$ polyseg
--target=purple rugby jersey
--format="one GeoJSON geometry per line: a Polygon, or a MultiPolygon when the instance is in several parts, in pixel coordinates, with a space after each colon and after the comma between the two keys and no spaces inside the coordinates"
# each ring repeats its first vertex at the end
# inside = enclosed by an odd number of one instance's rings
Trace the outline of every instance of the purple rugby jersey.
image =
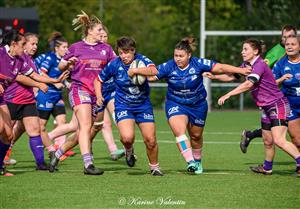
{"type": "Polygon", "coordinates": [[[116,57],[114,52],[110,45],[103,43],[88,44],[88,43],[84,41],[80,41],[73,44],[69,48],[69,52],[62,59],[66,61],[72,57],[75,57],[79,60],[75,64],[74,68],[71,70],[72,88],[76,87],[77,88],[87,91],[90,95],[95,95],[94,84],[93,85],[94,80],[98,75],[103,68],[112,60],[116,57]]]}
{"type": "MultiPolygon", "coordinates": [[[[253,86],[250,90],[253,98],[257,106],[261,107],[270,105],[274,103],[280,99],[284,97],[283,93],[280,91],[277,85],[274,77],[271,70],[261,57],[258,57],[255,61],[252,66],[252,70],[251,74],[247,76],[247,80],[252,80],[251,77],[255,79],[256,81],[253,86]]],[[[245,66],[245,62],[243,65],[245,66]]]]}
{"type": "MultiPolygon", "coordinates": [[[[26,86],[16,81],[13,81],[11,85],[6,89],[4,96],[4,100],[7,102],[17,104],[30,104],[35,103],[35,99],[33,89],[32,87],[26,86]]],[[[28,55],[24,53],[22,57],[28,65],[30,70],[26,69],[21,69],[20,73],[27,75],[31,74],[33,71],[37,73],[37,70],[32,58],[28,55]]]]}
{"type": "MultiPolygon", "coordinates": [[[[5,46],[0,48],[0,83],[3,87],[5,90],[5,94],[7,89],[12,83],[13,83],[16,77],[19,73],[25,74],[26,75],[31,73],[32,72],[32,68],[26,63],[23,57],[13,57],[8,54],[9,47],[5,46]]],[[[5,95],[0,95],[0,105],[5,104],[3,96],[5,95]]]]}

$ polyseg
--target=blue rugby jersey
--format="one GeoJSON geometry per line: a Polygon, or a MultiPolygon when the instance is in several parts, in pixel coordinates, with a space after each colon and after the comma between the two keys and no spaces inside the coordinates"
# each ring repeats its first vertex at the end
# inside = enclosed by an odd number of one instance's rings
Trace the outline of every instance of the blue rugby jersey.
{"type": "Polygon", "coordinates": [[[110,79],[103,83],[102,88],[102,94],[105,95],[103,94],[108,94],[114,92],[116,88],[115,81],[114,83],[114,79],[112,76],[110,79]]]}
{"type": "MultiPolygon", "coordinates": [[[[46,55],[47,54],[43,53],[41,54],[34,59],[34,62],[38,70],[40,69],[41,65],[41,64],[46,56],[46,55]]],[[[40,71],[39,72],[40,74],[40,71]]]]}
{"type": "Polygon", "coordinates": [[[188,66],[184,69],[180,69],[175,62],[174,59],[172,59],[158,66],[159,73],[156,77],[160,80],[161,79],[165,79],[168,84],[167,99],[171,100],[180,104],[188,105],[192,105],[201,102],[206,99],[207,93],[204,87],[203,82],[203,78],[202,73],[206,72],[210,72],[216,63],[215,61],[202,58],[191,57],[188,66]]]}
{"type": "MultiPolygon", "coordinates": [[[[100,72],[99,77],[101,81],[105,82],[113,78],[116,86],[115,102],[116,106],[118,103],[123,104],[127,106],[135,106],[143,104],[149,98],[150,90],[149,85],[147,80],[141,85],[134,85],[131,81],[130,77],[128,76],[127,72],[130,66],[123,63],[119,57],[112,61],[100,72]]],[[[152,66],[156,66],[150,59],[145,56],[140,54],[136,54],[133,60],[137,59],[142,60],[147,67],[152,66]]]]}
{"type": "MultiPolygon", "coordinates": [[[[54,78],[58,78],[62,73],[62,71],[58,69],[58,65],[61,59],[53,52],[50,52],[46,54],[43,60],[40,64],[40,66],[39,71],[47,74],[49,77],[54,78]]],[[[53,84],[47,84],[49,87],[49,91],[54,91],[61,92],[61,90],[56,88],[53,84]]]]}
{"type": "Polygon", "coordinates": [[[288,60],[288,56],[286,55],[280,60],[275,64],[272,70],[276,80],[282,77],[283,75],[287,74],[291,74],[294,76],[291,78],[283,81],[281,90],[284,94],[286,96],[300,96],[300,62],[296,63],[293,63],[288,60]]]}

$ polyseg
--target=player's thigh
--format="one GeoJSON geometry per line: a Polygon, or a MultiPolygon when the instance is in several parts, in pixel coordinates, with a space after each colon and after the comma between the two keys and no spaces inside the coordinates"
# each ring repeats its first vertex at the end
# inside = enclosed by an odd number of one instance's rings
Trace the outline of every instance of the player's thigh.
{"type": "Polygon", "coordinates": [[[12,140],[13,135],[11,123],[11,119],[9,110],[7,106],[8,105],[0,105],[0,118],[1,122],[0,128],[1,126],[1,130],[0,134],[2,139],[7,142],[7,140],[12,140]]]}
{"type": "Polygon", "coordinates": [[[290,135],[293,141],[294,140],[300,140],[300,118],[294,120],[288,121],[288,130],[290,135]]]}
{"type": "Polygon", "coordinates": [[[119,121],[117,125],[119,130],[120,135],[122,140],[133,140],[135,136],[135,120],[133,119],[126,119],[119,121]]]}
{"type": "Polygon", "coordinates": [[[74,106],[74,110],[76,117],[78,121],[79,127],[80,128],[86,127],[91,128],[93,119],[92,118],[92,105],[90,104],[82,104],[74,106]]]}
{"type": "Polygon", "coordinates": [[[151,142],[156,140],[156,134],[155,123],[153,122],[147,122],[143,123],[139,123],[138,125],[140,129],[142,136],[145,141],[151,141],[151,142]]]}
{"type": "Polygon", "coordinates": [[[185,134],[187,128],[188,122],[188,117],[185,115],[175,115],[171,117],[170,117],[168,121],[170,127],[174,135],[175,136],[179,136],[185,134]]]}
{"type": "Polygon", "coordinates": [[[104,120],[104,126],[111,126],[112,125],[110,117],[109,112],[107,109],[107,107],[104,111],[104,117],[103,122],[104,120]]]}
{"type": "Polygon", "coordinates": [[[114,103],[114,99],[111,99],[107,104],[106,110],[107,109],[111,115],[114,113],[115,108],[114,103]]]}
{"type": "Polygon", "coordinates": [[[39,117],[35,116],[30,116],[28,117],[24,117],[23,119],[23,123],[25,127],[25,129],[29,136],[30,135],[39,135],[40,133],[40,122],[39,117]]]}
{"type": "Polygon", "coordinates": [[[58,126],[66,123],[66,114],[59,114],[61,115],[57,115],[55,118],[56,121],[58,126]]]}

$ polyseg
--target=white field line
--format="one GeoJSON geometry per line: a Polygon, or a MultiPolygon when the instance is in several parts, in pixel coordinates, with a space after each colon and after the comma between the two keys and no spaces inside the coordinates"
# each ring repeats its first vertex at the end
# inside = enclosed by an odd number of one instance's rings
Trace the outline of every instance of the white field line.
{"type": "MultiPolygon", "coordinates": [[[[204,131],[204,135],[208,134],[209,135],[239,135],[240,137],[241,133],[242,132],[208,132],[204,131]]],[[[170,130],[168,131],[156,131],[156,133],[163,134],[172,134],[172,131],[170,130]]],[[[116,130],[112,131],[118,133],[118,131],[116,130]]]]}
{"type": "MultiPolygon", "coordinates": [[[[236,145],[240,143],[239,141],[205,141],[205,138],[204,140],[204,144],[211,144],[228,145],[236,145]]],[[[175,138],[174,140],[172,139],[169,140],[165,139],[159,139],[157,140],[158,144],[162,143],[169,144],[174,144],[175,142],[175,138]]],[[[262,142],[251,142],[251,146],[252,144],[255,145],[260,145],[264,143],[262,142]]],[[[140,143],[144,143],[143,140],[139,139],[135,139],[135,142],[140,143]]],[[[97,142],[99,141],[103,141],[103,139],[101,138],[96,138],[93,140],[97,142]]]]}
{"type": "MultiPolygon", "coordinates": [[[[207,141],[204,137],[204,144],[216,144],[225,145],[238,144],[241,142],[237,141],[224,141],[212,140],[207,141]]],[[[242,132],[204,132],[204,135],[236,135],[240,137],[241,133],[242,132]]],[[[158,138],[158,143],[163,143],[172,144],[174,143],[174,139],[173,141],[171,136],[170,139],[162,139],[158,138]]],[[[172,135],[171,129],[170,131],[156,131],[156,133],[161,134],[168,134],[172,135]]],[[[259,145],[263,144],[262,139],[260,141],[252,141],[251,144],[259,144],[259,145]]],[[[141,137],[135,137],[139,139],[136,139],[135,142],[142,143],[144,142],[139,138],[141,137]]],[[[96,137],[94,141],[101,141],[104,139],[96,137]]],[[[114,132],[119,132],[116,130],[114,130],[114,132]]],[[[138,134],[140,134],[139,131],[138,134]]]]}
{"type": "MultiPolygon", "coordinates": [[[[204,170],[203,174],[199,175],[195,175],[195,176],[208,175],[247,175],[244,173],[238,173],[232,172],[234,173],[224,172],[205,172],[204,170]]],[[[58,171],[50,175],[61,174],[67,172],[76,173],[81,172],[81,170],[67,169],[60,169],[60,171],[58,171]]],[[[18,174],[16,173],[21,172],[36,172],[36,170],[34,169],[12,169],[8,168],[9,172],[15,172],[17,176],[18,174]]],[[[105,170],[105,173],[120,173],[120,171],[113,171],[105,170]]],[[[186,174],[185,172],[184,172],[172,171],[169,173],[186,174]]],[[[147,173],[144,174],[147,175],[147,173]]]]}

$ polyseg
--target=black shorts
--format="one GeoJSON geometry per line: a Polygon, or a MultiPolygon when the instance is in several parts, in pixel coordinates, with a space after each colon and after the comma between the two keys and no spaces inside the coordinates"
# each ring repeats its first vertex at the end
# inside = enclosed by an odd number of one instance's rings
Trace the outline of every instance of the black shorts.
{"type": "Polygon", "coordinates": [[[66,114],[66,111],[64,106],[55,106],[52,111],[40,110],[38,110],[39,116],[41,119],[48,120],[51,114],[52,114],[54,118],[59,115],[66,114]]]}
{"type": "Polygon", "coordinates": [[[11,103],[7,102],[7,104],[11,117],[12,120],[21,120],[25,117],[30,117],[37,116],[38,118],[38,112],[35,103],[29,104],[19,104],[11,103]]]}

